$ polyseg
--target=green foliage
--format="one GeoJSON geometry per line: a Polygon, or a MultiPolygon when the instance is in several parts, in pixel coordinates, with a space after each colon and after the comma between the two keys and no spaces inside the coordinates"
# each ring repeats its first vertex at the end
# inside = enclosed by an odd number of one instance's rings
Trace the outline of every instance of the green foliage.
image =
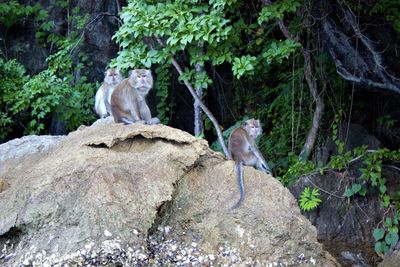
{"type": "Polygon", "coordinates": [[[344,193],[344,197],[345,196],[349,198],[354,195],[358,194],[362,196],[365,196],[367,192],[367,190],[366,186],[362,184],[354,183],[351,187],[346,189],[344,193]]]}
{"type": "Polygon", "coordinates": [[[373,236],[376,242],[374,248],[377,253],[386,253],[393,250],[397,244],[399,240],[398,230],[399,215],[396,211],[392,217],[386,217],[381,227],[376,228],[373,232],[373,236]]]}
{"type": "Polygon", "coordinates": [[[398,121],[390,116],[391,115],[385,115],[378,118],[377,117],[377,122],[380,127],[384,127],[389,129],[393,127],[398,121]]]}
{"type": "Polygon", "coordinates": [[[43,17],[43,13],[42,13],[40,4],[36,4],[32,6],[30,5],[26,5],[18,3],[18,1],[14,0],[10,0],[5,3],[0,3],[0,24],[3,25],[8,28],[17,23],[21,18],[36,14],[38,15],[38,19],[41,19],[43,17]]]}
{"type": "MultiPolygon", "coordinates": [[[[84,123],[88,123],[94,120],[94,115],[92,111],[94,90],[95,84],[88,83],[83,73],[84,67],[90,65],[87,61],[87,57],[79,51],[83,35],[79,33],[88,21],[88,14],[79,15],[79,9],[72,10],[68,21],[69,32],[65,36],[49,32],[55,22],[47,21],[47,12],[38,5],[33,7],[16,4],[16,1],[10,1],[6,4],[0,4],[0,12],[7,10],[14,19],[35,13],[35,21],[39,22],[36,34],[36,38],[44,45],[51,43],[53,53],[47,58],[48,68],[31,77],[25,74],[25,68],[14,60],[6,62],[0,58],[0,74],[1,78],[0,87],[5,88],[0,93],[0,125],[3,126],[0,131],[0,140],[5,140],[18,128],[22,128],[23,134],[37,134],[48,133],[50,121],[55,115],[58,120],[65,121],[68,130],[72,130],[84,123]],[[14,13],[15,9],[22,9],[14,13]]],[[[8,27],[17,22],[11,19],[3,25],[8,27]]],[[[68,1],[58,1],[60,5],[68,1]]],[[[0,24],[5,23],[1,19],[0,24]]]]}
{"type": "Polygon", "coordinates": [[[64,96],[64,102],[56,108],[56,113],[57,117],[63,121],[67,122],[66,126],[69,131],[77,129],[79,126],[91,124],[95,119],[93,112],[94,100],[94,89],[99,87],[99,85],[94,83],[89,83],[86,81],[86,77],[81,77],[78,82],[71,86],[71,80],[68,88],[68,92],[64,96]]]}
{"type": "Polygon", "coordinates": [[[185,69],[178,79],[182,82],[187,81],[191,81],[194,86],[194,88],[207,88],[209,84],[213,83],[212,82],[212,80],[210,79],[205,71],[200,71],[190,70],[186,68],[185,69]]]}
{"type": "Polygon", "coordinates": [[[232,71],[233,69],[233,74],[239,79],[243,74],[248,73],[253,74],[254,68],[254,64],[255,66],[257,62],[257,58],[253,56],[245,55],[247,56],[243,56],[240,58],[234,58],[233,62],[232,71]]]}
{"type": "Polygon", "coordinates": [[[305,187],[300,197],[300,201],[299,199],[301,209],[305,211],[309,211],[316,208],[321,202],[321,201],[319,198],[320,193],[318,188],[313,188],[311,191],[311,188],[307,187],[305,187]]]}
{"type": "Polygon", "coordinates": [[[10,110],[15,104],[16,100],[15,93],[23,90],[23,86],[26,82],[28,78],[25,73],[25,68],[15,60],[11,60],[6,62],[0,57],[0,89],[1,87],[0,96],[0,141],[6,139],[8,135],[12,132],[12,128],[14,127],[16,118],[14,117],[14,113],[10,110]]]}
{"type": "Polygon", "coordinates": [[[172,112],[171,107],[169,96],[169,85],[171,77],[171,68],[166,65],[160,65],[155,70],[156,74],[156,78],[155,85],[156,94],[159,99],[157,106],[157,111],[158,117],[163,124],[168,124],[169,120],[169,116],[170,116],[172,112]]]}
{"type": "Polygon", "coordinates": [[[127,7],[124,7],[121,17],[124,23],[114,36],[116,40],[120,45],[123,50],[119,54],[117,60],[118,65],[124,69],[130,69],[142,66],[148,68],[153,64],[164,64],[169,63],[170,56],[183,51],[189,53],[190,63],[192,67],[196,64],[203,65],[213,57],[217,56],[218,58],[214,63],[220,64],[230,59],[229,55],[224,55],[228,52],[224,49],[233,26],[228,25],[229,20],[225,19],[224,6],[229,5],[229,1],[211,1],[212,5],[204,4],[199,1],[145,1],[130,1],[127,7]],[[143,42],[143,38],[149,38],[158,38],[163,41],[165,46],[154,45],[151,49],[143,42]],[[206,47],[204,54],[200,53],[202,45],[206,47]]]}
{"type": "Polygon", "coordinates": [[[268,22],[275,19],[283,19],[286,12],[287,13],[292,13],[294,12],[302,5],[303,1],[299,0],[281,0],[283,1],[278,1],[270,4],[263,7],[258,18],[258,23],[261,24],[265,22],[268,22]]]}
{"type": "Polygon", "coordinates": [[[375,14],[379,13],[383,14],[388,21],[392,23],[395,30],[399,33],[400,33],[400,6],[398,1],[396,0],[379,0],[381,1],[376,1],[376,3],[374,3],[373,7],[371,10],[371,14],[375,14]]]}
{"type": "Polygon", "coordinates": [[[297,49],[301,47],[301,44],[292,40],[287,39],[283,41],[274,41],[269,45],[271,46],[267,47],[265,52],[263,52],[262,56],[266,61],[269,65],[273,62],[280,64],[282,63],[284,59],[288,59],[290,55],[292,55],[297,49]]]}
{"type": "Polygon", "coordinates": [[[293,152],[289,153],[290,158],[289,161],[289,167],[286,172],[281,176],[283,177],[278,177],[279,180],[285,185],[290,185],[294,183],[299,177],[304,176],[310,174],[315,171],[315,166],[313,162],[311,161],[299,160],[299,159],[293,152]]]}
{"type": "Polygon", "coordinates": [[[63,99],[62,99],[65,94],[67,89],[62,79],[58,78],[49,70],[45,70],[27,81],[20,92],[19,90],[16,95],[16,101],[14,105],[11,109],[14,114],[30,110],[31,119],[25,131],[26,134],[37,134],[42,133],[45,128],[44,119],[48,117],[51,112],[54,112],[55,107],[57,107],[63,99]]]}

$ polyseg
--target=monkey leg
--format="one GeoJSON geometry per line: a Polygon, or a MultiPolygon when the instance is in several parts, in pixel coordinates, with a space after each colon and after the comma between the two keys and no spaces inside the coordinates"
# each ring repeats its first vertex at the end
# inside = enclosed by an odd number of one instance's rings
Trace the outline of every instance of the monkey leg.
{"type": "Polygon", "coordinates": [[[231,209],[235,209],[239,207],[244,199],[244,189],[243,170],[243,161],[237,161],[235,162],[236,170],[236,174],[239,186],[240,196],[240,197],[238,201],[231,209]]]}
{"type": "Polygon", "coordinates": [[[105,114],[103,114],[102,113],[101,118],[105,118],[111,115],[108,113],[105,114]]]}
{"type": "Polygon", "coordinates": [[[241,157],[243,161],[243,164],[247,166],[256,166],[259,160],[253,151],[248,151],[250,152],[244,153],[241,156],[241,157]]]}
{"type": "Polygon", "coordinates": [[[119,117],[119,122],[121,122],[126,125],[131,124],[135,123],[134,122],[130,120],[125,117],[121,117],[120,119],[119,117]]]}
{"type": "Polygon", "coordinates": [[[146,124],[151,125],[156,124],[160,124],[160,120],[156,117],[155,117],[153,118],[152,118],[146,121],[146,124]]]}

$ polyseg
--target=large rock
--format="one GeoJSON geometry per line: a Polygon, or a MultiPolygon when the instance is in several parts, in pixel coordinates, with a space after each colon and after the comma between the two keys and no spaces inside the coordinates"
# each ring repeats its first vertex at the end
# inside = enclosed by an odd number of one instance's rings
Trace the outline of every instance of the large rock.
{"type": "Polygon", "coordinates": [[[232,205],[239,199],[233,162],[224,160],[221,154],[211,151],[204,140],[195,138],[188,133],[162,125],[147,126],[138,124],[126,126],[112,123],[97,123],[90,127],[84,127],[59,140],[58,144],[46,150],[27,156],[1,162],[0,177],[7,186],[0,193],[0,245],[4,248],[0,257],[0,264],[9,265],[28,264],[39,265],[61,263],[99,264],[148,265],[182,264],[187,265],[191,262],[199,265],[222,264],[256,265],[263,264],[337,266],[336,262],[316,240],[316,229],[301,215],[294,197],[275,179],[252,168],[245,167],[246,198],[241,207],[231,211],[232,205]]]}
{"type": "Polygon", "coordinates": [[[398,266],[400,261],[400,251],[398,250],[388,253],[388,255],[385,255],[384,259],[380,264],[379,262],[378,267],[389,267],[398,266]]]}

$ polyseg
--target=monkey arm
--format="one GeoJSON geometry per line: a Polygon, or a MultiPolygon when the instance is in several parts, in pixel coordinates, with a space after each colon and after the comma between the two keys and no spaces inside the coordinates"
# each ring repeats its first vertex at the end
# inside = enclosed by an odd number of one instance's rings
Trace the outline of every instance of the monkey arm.
{"type": "Polygon", "coordinates": [[[255,147],[253,150],[254,155],[256,156],[258,160],[256,166],[257,169],[265,172],[269,174],[271,173],[271,171],[265,159],[262,154],[259,150],[259,149],[255,147]]]}
{"type": "Polygon", "coordinates": [[[102,85],[98,90],[96,93],[95,98],[95,110],[98,115],[98,116],[102,118],[107,116],[108,114],[108,112],[106,104],[106,95],[104,94],[105,88],[106,90],[105,85],[102,85]]]}

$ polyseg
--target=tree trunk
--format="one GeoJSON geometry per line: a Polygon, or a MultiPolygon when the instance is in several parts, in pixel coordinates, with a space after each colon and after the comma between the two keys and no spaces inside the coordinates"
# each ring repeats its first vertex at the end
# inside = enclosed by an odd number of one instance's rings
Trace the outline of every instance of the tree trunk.
{"type": "MultiPolygon", "coordinates": [[[[199,101],[196,98],[194,101],[194,132],[195,136],[200,136],[203,134],[204,130],[203,120],[202,115],[202,110],[201,110],[199,101]]],[[[200,85],[199,87],[195,88],[196,93],[199,98],[199,99],[203,100],[203,89],[200,85]]],[[[196,72],[199,73],[203,71],[204,71],[204,69],[200,64],[196,64],[195,67],[196,72]]]]}
{"type": "Polygon", "coordinates": [[[310,90],[312,96],[315,102],[315,109],[313,117],[311,129],[309,131],[304,145],[299,156],[299,160],[307,160],[310,156],[316,140],[319,127],[321,122],[324,109],[324,104],[322,96],[318,92],[315,79],[312,74],[311,58],[310,57],[309,51],[303,48],[303,54],[305,62],[304,63],[304,67],[305,77],[310,90]]]}

